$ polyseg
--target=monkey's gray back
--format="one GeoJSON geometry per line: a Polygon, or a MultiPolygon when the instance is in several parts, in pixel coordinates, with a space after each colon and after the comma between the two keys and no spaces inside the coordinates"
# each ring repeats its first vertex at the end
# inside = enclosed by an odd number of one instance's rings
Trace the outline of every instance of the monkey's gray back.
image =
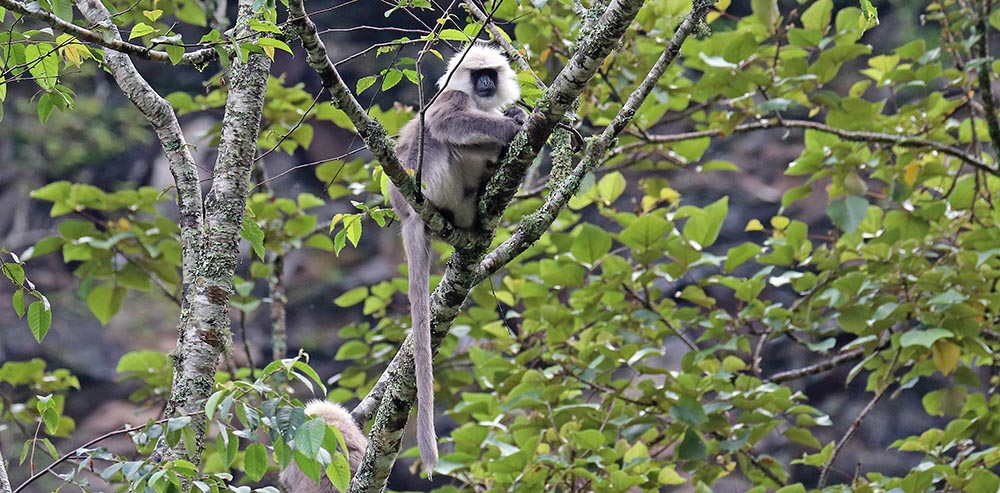
{"type": "MultiPolygon", "coordinates": [[[[403,126],[396,152],[405,167],[416,169],[422,158],[421,175],[424,195],[458,228],[469,229],[475,225],[477,199],[483,186],[493,171],[504,146],[521,126],[497,111],[484,111],[476,108],[467,94],[457,91],[446,91],[434,102],[426,113],[423,128],[423,156],[420,155],[420,142],[421,124],[418,116],[403,126]]],[[[397,192],[389,197],[397,211],[410,208],[401,197],[394,197],[397,192]]]]}

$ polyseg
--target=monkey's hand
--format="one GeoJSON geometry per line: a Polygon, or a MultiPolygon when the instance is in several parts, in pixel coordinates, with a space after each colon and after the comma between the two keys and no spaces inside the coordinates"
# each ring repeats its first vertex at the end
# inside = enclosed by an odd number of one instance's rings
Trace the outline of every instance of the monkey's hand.
{"type": "Polygon", "coordinates": [[[519,125],[523,126],[526,122],[528,118],[528,113],[517,105],[513,105],[504,112],[504,116],[513,120],[519,125]]]}

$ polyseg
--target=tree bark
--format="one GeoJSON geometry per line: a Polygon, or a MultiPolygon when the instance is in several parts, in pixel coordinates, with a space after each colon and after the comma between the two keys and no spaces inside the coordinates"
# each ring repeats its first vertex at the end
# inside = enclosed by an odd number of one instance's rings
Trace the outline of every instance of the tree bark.
{"type": "Polygon", "coordinates": [[[9,480],[5,460],[2,454],[2,451],[0,451],[0,493],[11,493],[12,489],[9,480]]]}
{"type": "MultiPolygon", "coordinates": [[[[205,400],[212,394],[215,373],[221,354],[232,347],[230,300],[233,290],[232,284],[239,252],[238,247],[263,107],[267,79],[271,60],[264,55],[250,54],[245,62],[238,56],[233,56],[228,97],[223,120],[222,132],[210,191],[204,202],[204,221],[199,236],[201,245],[186,245],[183,253],[185,266],[190,262],[196,267],[184,279],[184,305],[179,326],[177,346],[174,352],[174,377],[166,411],[167,416],[191,416],[196,442],[195,450],[189,451],[182,446],[171,447],[164,441],[159,442],[154,457],[163,460],[183,458],[197,464],[203,448],[206,424],[203,412],[205,400]]],[[[248,26],[252,15],[251,0],[240,0],[234,39],[253,40],[255,36],[248,26]]]]}

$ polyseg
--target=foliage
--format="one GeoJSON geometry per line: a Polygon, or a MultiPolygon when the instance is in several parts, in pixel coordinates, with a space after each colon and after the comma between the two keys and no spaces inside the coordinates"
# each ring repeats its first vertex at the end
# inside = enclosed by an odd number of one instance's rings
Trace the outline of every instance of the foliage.
{"type": "MultiPolygon", "coordinates": [[[[677,485],[708,492],[722,480],[736,480],[749,491],[998,491],[1000,452],[996,365],[1000,214],[994,202],[1000,174],[994,159],[1000,136],[990,83],[1000,68],[984,48],[1000,26],[1000,8],[981,13],[977,2],[929,1],[924,17],[941,38],[914,39],[877,51],[869,44],[880,20],[870,0],[844,8],[830,0],[804,0],[793,10],[779,2],[759,1],[737,16],[724,0],[707,20],[713,32],[687,42],[613,149],[542,237],[498,275],[475,289],[441,350],[436,378],[455,427],[436,473],[453,478],[441,491],[655,491],[677,485]],[[729,197],[687,196],[669,173],[685,167],[717,180],[750,165],[717,159],[709,152],[731,136],[782,127],[802,149],[783,174],[796,182],[765,217],[744,218],[729,197]],[[831,478],[840,453],[871,409],[905,393],[920,396],[924,413],[941,419],[942,426],[895,441],[886,453],[914,454],[918,466],[899,473],[866,468],[831,478]],[[840,424],[800,383],[820,373],[864,389],[865,410],[840,424]],[[811,224],[800,216],[804,203],[823,202],[828,223],[811,224]]],[[[21,406],[2,401],[3,419],[38,429],[21,457],[41,448],[55,460],[76,462],[65,480],[89,487],[76,475],[101,461],[102,478],[134,490],[172,491],[190,484],[203,491],[260,486],[269,471],[295,462],[308,475],[344,486],[349,476],[338,433],[304,416],[288,382],[296,382],[340,402],[365,397],[406,334],[397,303],[407,288],[403,276],[348,290],[332,302],[365,315],[365,321],[342,326],[336,359],[350,363],[329,391],[302,356],[218,376],[203,413],[215,430],[200,464],[179,460],[158,463],[147,456],[158,439],[196,449],[188,417],[169,417],[128,432],[142,459],[130,460],[90,447],[62,456],[49,439],[73,431],[61,408],[74,378],[37,360],[0,367],[0,381],[18,391],[21,406]]],[[[15,285],[14,309],[41,342],[51,322],[51,308],[24,274],[26,262],[59,252],[81,280],[81,293],[92,313],[105,324],[122,309],[128,291],[157,291],[176,301],[182,288],[180,228],[156,207],[173,193],[146,187],[109,192],[90,185],[56,181],[33,192],[60,218],[58,233],[19,255],[0,256],[5,276],[15,285]]],[[[275,280],[274,258],[305,247],[340,253],[389,223],[383,170],[346,153],[313,165],[324,196],[273,190],[264,179],[250,196],[241,232],[250,253],[250,279],[234,278],[233,306],[249,315],[266,299],[254,279],[275,280]],[[344,206],[323,216],[332,201],[344,206]]],[[[258,5],[254,40],[228,40],[194,0],[122,9],[115,19],[129,40],[163,52],[176,65],[189,52],[176,23],[206,27],[197,47],[216,51],[223,66],[252,52],[274,58],[289,49],[273,5],[258,5]]],[[[622,44],[579,100],[580,132],[594,134],[614,119],[691,6],[688,0],[647,1],[622,44]]],[[[0,104],[8,84],[32,81],[42,94],[35,102],[44,122],[54,109],[70,109],[75,96],[65,69],[103,59],[101,49],[18,24],[0,36],[0,104]]],[[[594,13],[577,14],[570,2],[506,2],[491,14],[508,21],[541,80],[551,81],[594,13]]],[[[315,128],[328,124],[353,132],[347,115],[281,76],[270,78],[258,146],[264,156],[276,149],[290,155],[313,144],[315,128]]],[[[415,40],[408,37],[372,49],[395,56],[350,84],[361,94],[412,88],[425,69],[401,50],[415,40]]],[[[158,352],[126,354],[118,369],[144,384],[132,398],[149,404],[169,395],[169,357],[158,352]]],[[[213,112],[227,103],[222,69],[204,93],[177,92],[167,98],[179,113],[213,112]]],[[[493,245],[508,239],[520,218],[540,208],[545,192],[526,193],[507,210],[493,245]]],[[[368,112],[394,133],[412,113],[410,109],[373,105],[368,112]]],[[[461,41],[480,32],[472,20],[425,36],[461,41]]],[[[385,13],[390,19],[432,7],[428,2],[400,2],[385,13]]],[[[38,8],[69,21],[75,15],[67,3],[48,2],[38,8]]],[[[541,92],[525,86],[525,100],[533,104],[541,92]]]]}

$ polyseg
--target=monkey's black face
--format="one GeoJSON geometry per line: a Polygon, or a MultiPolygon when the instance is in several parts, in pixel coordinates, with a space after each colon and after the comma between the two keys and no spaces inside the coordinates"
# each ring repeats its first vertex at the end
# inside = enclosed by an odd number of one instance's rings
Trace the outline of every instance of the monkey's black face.
{"type": "Polygon", "coordinates": [[[491,97],[496,93],[497,87],[498,75],[496,69],[482,69],[471,71],[471,82],[477,96],[485,98],[491,97]]]}

